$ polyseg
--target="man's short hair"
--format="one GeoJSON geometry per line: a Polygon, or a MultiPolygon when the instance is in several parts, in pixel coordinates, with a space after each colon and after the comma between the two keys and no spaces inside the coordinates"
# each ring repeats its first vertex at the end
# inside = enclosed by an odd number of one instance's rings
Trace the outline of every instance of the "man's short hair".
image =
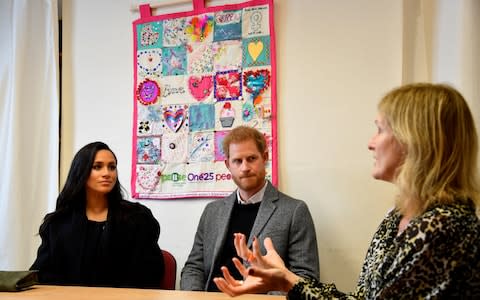
{"type": "Polygon", "coordinates": [[[230,131],[230,132],[224,139],[222,144],[224,153],[226,158],[229,159],[229,148],[230,144],[234,144],[250,140],[254,141],[256,145],[259,152],[263,154],[266,150],[267,146],[265,136],[259,131],[257,129],[246,126],[239,126],[230,131]]]}

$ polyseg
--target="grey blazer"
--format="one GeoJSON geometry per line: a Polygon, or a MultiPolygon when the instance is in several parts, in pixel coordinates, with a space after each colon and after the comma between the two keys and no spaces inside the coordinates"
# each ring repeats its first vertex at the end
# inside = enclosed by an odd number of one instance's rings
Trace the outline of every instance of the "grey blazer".
{"type": "MultiPolygon", "coordinates": [[[[261,251],[265,254],[265,250],[263,246],[263,240],[267,237],[271,238],[276,249],[290,270],[300,276],[307,276],[319,279],[319,262],[315,228],[311,215],[307,206],[303,201],[292,198],[278,191],[269,181],[248,241],[249,248],[255,235],[261,242],[261,251]]],[[[209,203],[204,210],[199,223],[191,252],[181,272],[180,286],[182,290],[206,290],[212,280],[213,267],[218,259],[222,248],[227,238],[233,240],[233,236],[227,237],[228,228],[227,228],[236,198],[236,191],[226,198],[209,203]]]]}

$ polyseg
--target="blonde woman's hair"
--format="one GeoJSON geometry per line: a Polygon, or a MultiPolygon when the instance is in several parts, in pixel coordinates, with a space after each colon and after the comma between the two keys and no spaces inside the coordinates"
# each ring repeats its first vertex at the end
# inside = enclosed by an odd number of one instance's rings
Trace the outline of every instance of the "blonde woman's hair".
{"type": "Polygon", "coordinates": [[[450,86],[442,84],[419,83],[402,86],[391,91],[382,99],[378,106],[379,110],[391,128],[396,139],[401,143],[405,150],[404,164],[397,170],[395,181],[400,190],[396,205],[402,214],[409,213],[416,217],[432,206],[438,204],[446,204],[472,201],[478,208],[479,194],[478,173],[477,166],[478,140],[473,117],[465,100],[459,92],[450,86]]]}

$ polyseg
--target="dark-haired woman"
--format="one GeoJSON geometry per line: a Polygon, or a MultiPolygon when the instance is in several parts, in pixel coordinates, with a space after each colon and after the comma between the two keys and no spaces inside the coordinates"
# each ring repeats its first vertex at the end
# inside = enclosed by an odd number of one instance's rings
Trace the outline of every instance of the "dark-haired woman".
{"type": "Polygon", "coordinates": [[[56,210],[45,217],[39,231],[42,240],[37,257],[31,268],[33,270],[39,270],[39,282],[45,284],[100,286],[151,288],[158,288],[163,274],[164,267],[162,254],[158,244],[160,229],[159,225],[149,209],[138,203],[133,203],[123,199],[122,189],[118,179],[116,157],[107,145],[101,142],[95,142],[86,145],[75,155],[65,184],[57,199],[56,210]]]}

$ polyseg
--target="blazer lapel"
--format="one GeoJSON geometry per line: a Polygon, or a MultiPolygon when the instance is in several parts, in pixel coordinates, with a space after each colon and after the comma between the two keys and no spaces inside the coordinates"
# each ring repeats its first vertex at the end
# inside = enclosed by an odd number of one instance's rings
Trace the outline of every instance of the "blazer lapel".
{"type": "Polygon", "coordinates": [[[229,196],[223,200],[224,204],[222,208],[218,212],[217,219],[218,231],[216,237],[215,243],[212,261],[212,266],[209,273],[209,278],[207,281],[207,285],[209,284],[212,273],[217,263],[218,258],[227,237],[226,236],[228,231],[228,227],[231,216],[236,198],[236,191],[229,196]]]}
{"type": "Polygon", "coordinates": [[[259,236],[259,235],[277,207],[274,202],[278,200],[278,193],[277,191],[270,182],[268,182],[261,204],[258,211],[256,219],[247,242],[248,247],[252,247],[253,238],[259,236]]]}

